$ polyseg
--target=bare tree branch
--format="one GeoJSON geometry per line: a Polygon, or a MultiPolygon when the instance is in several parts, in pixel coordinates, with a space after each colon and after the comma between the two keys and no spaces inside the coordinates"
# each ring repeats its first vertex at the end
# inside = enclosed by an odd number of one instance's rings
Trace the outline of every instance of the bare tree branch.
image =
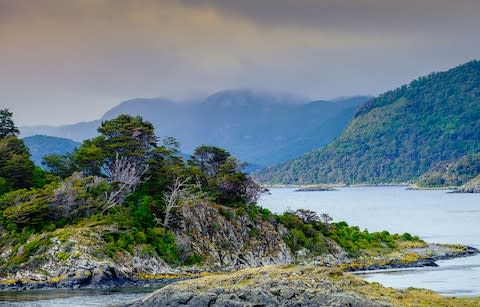
{"type": "Polygon", "coordinates": [[[139,161],[125,157],[119,157],[118,152],[112,164],[106,169],[107,178],[109,183],[116,185],[116,188],[111,191],[105,193],[106,199],[106,203],[103,209],[102,213],[115,206],[122,203],[125,198],[129,193],[133,192],[142,181],[142,177],[148,170],[148,165],[142,165],[139,161]]]}
{"type": "Polygon", "coordinates": [[[163,198],[165,202],[165,216],[163,226],[166,230],[167,229],[171,216],[172,210],[178,207],[181,199],[190,195],[190,191],[187,187],[187,183],[190,179],[190,177],[183,180],[179,177],[175,177],[174,182],[168,188],[169,191],[164,194],[163,198]]]}

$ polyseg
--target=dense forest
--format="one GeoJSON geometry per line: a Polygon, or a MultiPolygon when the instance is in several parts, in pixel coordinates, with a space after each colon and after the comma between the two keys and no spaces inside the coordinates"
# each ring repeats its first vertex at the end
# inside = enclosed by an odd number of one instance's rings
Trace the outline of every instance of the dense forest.
{"type": "MultiPolygon", "coordinates": [[[[12,114],[7,110],[2,110],[0,132],[0,252],[0,271],[6,274],[28,266],[38,269],[38,265],[52,260],[67,262],[84,256],[86,246],[93,246],[88,252],[95,259],[120,259],[126,255],[141,254],[159,258],[172,265],[189,265],[207,261],[206,255],[185,245],[186,238],[198,235],[199,240],[234,231],[224,228],[226,224],[243,225],[240,231],[249,245],[263,240],[268,232],[276,234],[275,229],[282,226],[282,239],[293,252],[305,249],[314,254],[327,253],[333,240],[353,256],[363,251],[393,249],[402,241],[420,241],[409,235],[392,235],[387,232],[373,233],[343,223],[333,223],[328,215],[319,215],[307,210],[299,210],[278,215],[258,206],[256,202],[262,190],[242,169],[246,166],[219,147],[203,145],[197,148],[187,162],[178,151],[179,143],[173,138],[157,138],[152,124],[139,117],[121,115],[114,119],[102,122],[98,130],[99,136],[85,141],[72,153],[51,155],[44,158],[45,170],[35,167],[12,119],[12,114]],[[195,224],[206,222],[196,235],[191,229],[179,236],[178,228],[188,222],[195,224]],[[51,244],[61,244],[55,251],[49,251],[51,244]],[[187,220],[185,212],[195,215],[187,220]],[[220,212],[215,216],[207,212],[220,212]]],[[[213,240],[207,248],[227,253],[235,242],[213,240]]]]}
{"type": "Polygon", "coordinates": [[[326,146],[306,154],[295,160],[258,172],[255,177],[260,181],[272,183],[396,183],[411,182],[429,170],[435,163],[456,160],[466,155],[474,154],[480,152],[480,61],[473,61],[445,72],[433,73],[369,101],[359,107],[352,121],[341,136],[326,146]]]}
{"type": "Polygon", "coordinates": [[[451,187],[458,187],[463,185],[474,178],[476,176],[480,174],[480,154],[475,154],[473,155],[465,156],[458,160],[450,161],[443,161],[433,165],[430,170],[421,176],[415,183],[416,186],[422,188],[451,187]]]}

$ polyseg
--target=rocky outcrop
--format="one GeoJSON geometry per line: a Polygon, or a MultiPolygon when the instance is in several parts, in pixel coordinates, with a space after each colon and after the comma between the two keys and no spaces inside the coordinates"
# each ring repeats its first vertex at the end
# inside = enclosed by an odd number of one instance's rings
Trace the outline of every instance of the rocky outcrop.
{"type": "Polygon", "coordinates": [[[291,252],[283,240],[286,231],[282,225],[274,226],[267,221],[263,221],[259,216],[253,217],[234,209],[207,203],[202,203],[189,206],[185,205],[177,210],[178,222],[176,231],[177,244],[181,250],[201,256],[209,266],[228,267],[252,267],[273,264],[284,264],[291,263],[293,259],[291,252]]]}
{"type": "Polygon", "coordinates": [[[480,254],[479,250],[473,247],[460,245],[438,244],[427,244],[425,247],[409,248],[395,252],[394,256],[390,255],[385,255],[364,261],[358,260],[358,259],[345,263],[341,265],[346,271],[351,272],[381,270],[402,269],[409,268],[432,267],[438,266],[436,261],[441,260],[445,260],[463,257],[467,257],[480,254]]]}
{"type": "Polygon", "coordinates": [[[158,256],[146,255],[137,249],[130,253],[125,252],[112,258],[104,254],[104,249],[107,244],[102,237],[102,233],[116,231],[115,225],[104,225],[92,227],[74,227],[67,229],[60,229],[50,233],[46,233],[32,236],[27,242],[18,249],[10,248],[4,250],[0,256],[0,261],[10,260],[14,265],[18,259],[24,259],[15,268],[8,272],[2,272],[0,280],[0,288],[17,289],[52,288],[107,287],[122,286],[136,284],[140,276],[145,275],[171,274],[177,272],[158,256]]]}
{"type": "Polygon", "coordinates": [[[460,188],[454,191],[454,193],[480,193],[480,175],[476,176],[476,177],[469,181],[460,188]]]}
{"type": "Polygon", "coordinates": [[[331,186],[323,184],[318,184],[316,185],[311,185],[303,186],[294,191],[299,192],[307,192],[324,191],[336,191],[336,189],[331,186]]]}
{"type": "MultiPolygon", "coordinates": [[[[338,279],[343,273],[330,269],[308,266],[270,266],[259,268],[242,270],[227,274],[215,275],[181,282],[167,286],[151,294],[144,298],[123,306],[141,307],[158,306],[282,306],[356,306],[360,307],[391,306],[388,301],[375,300],[350,290],[351,280],[347,278],[338,279]]],[[[367,283],[354,279],[354,283],[367,283]]]]}
{"type": "Polygon", "coordinates": [[[111,224],[75,226],[33,235],[19,247],[6,245],[0,246],[0,263],[12,268],[0,273],[0,289],[13,289],[101,287],[112,287],[168,281],[186,277],[204,271],[209,272],[274,264],[287,264],[293,262],[293,257],[283,238],[287,232],[282,226],[262,219],[259,213],[255,216],[244,211],[208,203],[196,203],[178,208],[176,216],[175,234],[178,252],[183,257],[195,256],[198,264],[193,267],[171,267],[155,253],[145,251],[143,244],[134,244],[130,251],[122,249],[109,250],[109,244],[105,238],[123,232],[119,225],[111,224]]]}

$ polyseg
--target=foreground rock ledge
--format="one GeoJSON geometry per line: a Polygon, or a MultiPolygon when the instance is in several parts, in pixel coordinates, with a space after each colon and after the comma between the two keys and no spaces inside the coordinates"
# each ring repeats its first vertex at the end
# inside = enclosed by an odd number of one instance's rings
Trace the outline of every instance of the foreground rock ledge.
{"type": "Polygon", "coordinates": [[[184,281],[169,285],[139,300],[124,304],[119,306],[212,306],[360,306],[428,306],[432,305],[451,306],[479,306],[480,298],[460,299],[443,297],[430,291],[410,289],[406,290],[397,290],[383,287],[377,283],[369,283],[353,275],[332,268],[296,265],[270,266],[258,268],[240,270],[232,273],[217,274],[196,279],[184,281]]]}

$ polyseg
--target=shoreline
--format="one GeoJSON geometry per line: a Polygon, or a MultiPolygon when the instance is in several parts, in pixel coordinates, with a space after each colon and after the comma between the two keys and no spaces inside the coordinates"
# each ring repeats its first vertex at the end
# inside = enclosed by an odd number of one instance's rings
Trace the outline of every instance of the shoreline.
{"type": "Polygon", "coordinates": [[[390,260],[385,263],[379,263],[363,266],[359,266],[347,267],[344,272],[348,272],[361,275],[363,273],[370,273],[371,271],[380,272],[395,270],[408,269],[430,267],[436,267],[440,266],[435,261],[446,260],[450,260],[455,259],[475,256],[480,254],[480,250],[470,246],[464,246],[464,249],[462,251],[433,255],[429,257],[420,257],[419,259],[409,262],[403,262],[399,259],[394,259],[390,260]]]}
{"type": "MultiPolygon", "coordinates": [[[[172,284],[182,281],[219,274],[235,272],[240,270],[256,267],[245,267],[240,267],[211,268],[195,269],[192,268],[178,271],[178,273],[170,274],[167,278],[165,275],[159,276],[151,276],[148,278],[132,278],[124,276],[115,276],[109,279],[100,280],[94,283],[88,283],[87,281],[69,280],[69,279],[58,282],[27,282],[20,280],[0,280],[0,292],[38,291],[61,290],[82,290],[80,289],[105,290],[119,288],[137,287],[146,289],[155,288],[172,284]]],[[[347,273],[351,273],[355,275],[361,275],[365,273],[395,270],[420,268],[427,267],[438,267],[435,261],[446,260],[474,256],[480,254],[480,250],[470,246],[451,245],[441,244],[430,244],[425,247],[410,250],[406,250],[407,255],[418,251],[417,259],[406,261],[400,257],[392,258],[381,258],[367,263],[355,262],[355,257],[352,262],[334,264],[330,267],[336,267],[347,273]]],[[[310,262],[315,263],[312,261],[305,261],[306,265],[310,262]]],[[[302,265],[293,263],[289,265],[302,265]]]]}
{"type": "MultiPolygon", "coordinates": [[[[354,188],[359,187],[409,187],[410,185],[411,184],[403,183],[399,183],[391,184],[387,183],[373,184],[353,184],[349,185],[345,184],[331,184],[327,183],[323,184],[323,182],[321,185],[327,185],[336,188],[350,187],[354,188]]],[[[319,185],[321,184],[272,184],[274,185],[266,184],[261,184],[262,186],[263,187],[268,189],[273,188],[298,188],[296,189],[315,185],[319,185]]]]}

